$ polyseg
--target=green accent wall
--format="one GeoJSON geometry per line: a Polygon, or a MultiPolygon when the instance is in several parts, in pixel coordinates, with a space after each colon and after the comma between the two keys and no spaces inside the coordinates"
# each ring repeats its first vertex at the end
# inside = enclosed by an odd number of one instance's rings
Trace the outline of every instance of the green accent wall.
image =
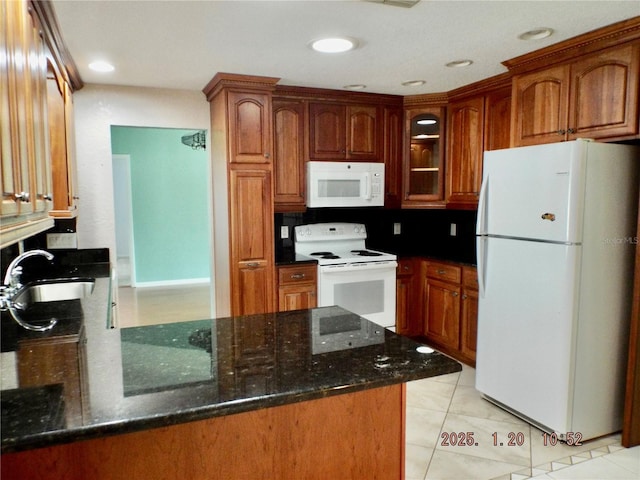
{"type": "Polygon", "coordinates": [[[209,181],[208,152],[204,150],[195,150],[181,143],[181,136],[191,135],[198,130],[115,126],[111,126],[112,154],[129,154],[131,163],[132,205],[135,257],[136,283],[174,281],[210,278],[210,254],[209,181]]]}

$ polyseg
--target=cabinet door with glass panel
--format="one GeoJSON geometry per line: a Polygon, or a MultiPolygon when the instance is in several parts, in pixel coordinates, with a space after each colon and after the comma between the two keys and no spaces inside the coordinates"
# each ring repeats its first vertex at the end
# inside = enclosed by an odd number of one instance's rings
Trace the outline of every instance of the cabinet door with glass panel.
{"type": "Polygon", "coordinates": [[[443,203],[444,181],[444,108],[437,108],[411,109],[406,111],[406,134],[408,150],[405,154],[405,162],[403,188],[403,207],[438,206],[439,203],[443,203]]]}

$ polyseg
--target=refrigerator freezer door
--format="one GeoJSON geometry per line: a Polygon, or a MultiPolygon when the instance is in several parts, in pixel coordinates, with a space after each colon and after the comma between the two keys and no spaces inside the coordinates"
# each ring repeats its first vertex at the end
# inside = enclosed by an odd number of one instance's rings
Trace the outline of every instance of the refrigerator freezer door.
{"type": "Polygon", "coordinates": [[[585,177],[585,149],[589,147],[587,142],[566,142],[485,152],[483,181],[478,216],[478,234],[484,234],[558,242],[579,243],[582,237],[582,220],[585,177]]]}
{"type": "Polygon", "coordinates": [[[572,356],[575,333],[574,328],[576,311],[574,294],[581,246],[575,246],[487,237],[480,237],[485,253],[486,262],[479,273],[484,277],[484,292],[480,295],[479,306],[476,387],[481,392],[537,422],[560,432],[566,432],[570,421],[570,406],[572,402],[572,356]]]}

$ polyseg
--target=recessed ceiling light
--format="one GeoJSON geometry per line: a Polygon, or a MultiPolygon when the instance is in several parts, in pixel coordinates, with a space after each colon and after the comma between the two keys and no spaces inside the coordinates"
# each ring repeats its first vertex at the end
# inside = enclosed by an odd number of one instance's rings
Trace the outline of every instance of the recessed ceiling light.
{"type": "Polygon", "coordinates": [[[366,88],[366,85],[362,84],[352,84],[350,85],[346,85],[343,87],[344,89],[355,90],[361,90],[366,88]]]}
{"type": "Polygon", "coordinates": [[[401,84],[403,86],[408,86],[412,87],[417,86],[421,86],[425,84],[427,82],[423,80],[412,80],[410,81],[406,81],[401,84]]]}
{"type": "Polygon", "coordinates": [[[416,123],[420,125],[432,125],[437,123],[437,120],[433,119],[420,119],[422,120],[418,120],[416,123]]]}
{"type": "Polygon", "coordinates": [[[114,70],[114,66],[111,64],[105,61],[96,61],[89,64],[89,68],[94,71],[103,73],[110,72],[114,70]]]}
{"type": "Polygon", "coordinates": [[[535,29],[525,32],[518,36],[519,39],[524,40],[537,40],[549,37],[553,34],[553,29],[545,27],[535,29]]]}
{"type": "Polygon", "coordinates": [[[332,38],[325,38],[313,41],[310,45],[316,51],[324,53],[342,53],[354,49],[357,45],[357,40],[345,37],[334,37],[332,38]]]}
{"type": "Polygon", "coordinates": [[[445,65],[448,67],[454,68],[465,67],[470,66],[473,62],[474,61],[466,59],[464,60],[459,60],[450,62],[445,65]]]}

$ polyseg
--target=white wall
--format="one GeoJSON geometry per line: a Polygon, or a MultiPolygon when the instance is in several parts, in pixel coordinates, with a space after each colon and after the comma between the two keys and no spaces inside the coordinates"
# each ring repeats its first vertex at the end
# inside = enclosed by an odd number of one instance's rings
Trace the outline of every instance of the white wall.
{"type": "Polygon", "coordinates": [[[203,93],[197,91],[97,85],[86,85],[74,94],[75,126],[79,205],[79,215],[77,223],[79,248],[93,248],[108,247],[113,257],[115,250],[115,226],[110,129],[111,125],[196,129],[210,130],[209,105],[203,93]]]}

